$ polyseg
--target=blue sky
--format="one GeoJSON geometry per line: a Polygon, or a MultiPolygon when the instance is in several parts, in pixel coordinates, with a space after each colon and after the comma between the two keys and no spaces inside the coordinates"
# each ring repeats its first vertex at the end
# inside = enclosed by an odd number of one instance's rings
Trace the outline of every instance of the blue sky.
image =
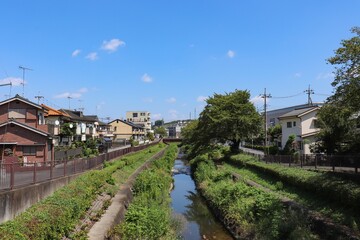
{"type": "Polygon", "coordinates": [[[34,69],[26,72],[24,97],[37,102],[34,96],[44,96],[41,102],[56,108],[78,108],[84,108],[84,114],[96,114],[100,117],[123,118],[127,110],[149,110],[154,119],[163,118],[167,121],[189,118],[190,111],[194,117],[194,109],[198,115],[204,105],[203,99],[215,93],[231,92],[235,89],[249,90],[257,107],[262,109],[262,103],[258,96],[265,88],[274,98],[269,100],[269,110],[307,102],[307,97],[303,92],[310,84],[315,93],[312,97],[313,101],[324,101],[332,91],[333,68],[324,61],[333,55],[341,40],[351,37],[350,27],[360,26],[360,0],[335,1],[329,0],[259,1],[198,0],[167,1],[162,0],[146,1],[33,1],[5,0],[1,2],[0,27],[0,84],[12,80],[14,87],[0,87],[0,99],[4,101],[9,95],[22,94],[22,71],[18,69],[20,65],[34,69]],[[276,97],[299,95],[288,99],[276,97]]]}

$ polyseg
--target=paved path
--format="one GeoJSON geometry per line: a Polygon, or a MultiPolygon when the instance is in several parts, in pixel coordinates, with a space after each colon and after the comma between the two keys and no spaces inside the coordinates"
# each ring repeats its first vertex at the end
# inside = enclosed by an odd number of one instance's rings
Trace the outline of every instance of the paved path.
{"type": "Polygon", "coordinates": [[[262,151],[257,150],[253,149],[247,148],[240,146],[239,149],[245,152],[259,155],[264,156],[264,152],[262,151]]]}

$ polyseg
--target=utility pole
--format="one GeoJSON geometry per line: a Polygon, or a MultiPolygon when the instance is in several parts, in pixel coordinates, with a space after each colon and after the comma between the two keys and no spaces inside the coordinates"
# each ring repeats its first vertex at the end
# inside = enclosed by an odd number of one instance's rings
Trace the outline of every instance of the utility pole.
{"type": "Polygon", "coordinates": [[[264,94],[260,94],[260,97],[263,98],[264,98],[264,123],[265,139],[265,150],[267,146],[267,98],[271,98],[271,95],[266,93],[266,87],[264,90],[264,94]]]}
{"type": "Polygon", "coordinates": [[[313,104],[311,97],[311,94],[315,94],[314,93],[313,89],[310,88],[310,84],[308,88],[308,89],[304,91],[308,96],[308,105],[310,106],[314,105],[313,104]]]}
{"type": "Polygon", "coordinates": [[[194,118],[196,121],[196,107],[194,110],[194,118]]]}
{"type": "Polygon", "coordinates": [[[25,78],[25,71],[29,70],[30,71],[34,70],[20,65],[19,68],[20,69],[22,69],[23,73],[23,80],[22,84],[23,88],[22,97],[24,97],[24,92],[25,78]]]}
{"type": "Polygon", "coordinates": [[[44,96],[41,96],[39,95],[34,97],[38,99],[38,105],[40,103],[40,99],[44,98],[44,96]]]}

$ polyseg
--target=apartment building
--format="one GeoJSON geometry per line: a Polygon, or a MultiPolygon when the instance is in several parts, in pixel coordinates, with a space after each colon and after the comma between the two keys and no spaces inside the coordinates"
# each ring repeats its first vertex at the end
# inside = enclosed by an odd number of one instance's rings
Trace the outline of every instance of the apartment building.
{"type": "Polygon", "coordinates": [[[150,112],[146,111],[127,111],[126,114],[126,118],[127,122],[131,122],[137,125],[139,125],[143,126],[146,132],[152,131],[151,130],[151,116],[150,112]]]}

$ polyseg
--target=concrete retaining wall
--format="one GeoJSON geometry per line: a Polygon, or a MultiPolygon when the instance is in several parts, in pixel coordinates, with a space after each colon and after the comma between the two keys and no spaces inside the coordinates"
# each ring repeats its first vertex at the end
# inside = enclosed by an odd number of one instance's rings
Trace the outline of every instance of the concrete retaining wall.
{"type": "Polygon", "coordinates": [[[82,173],[78,174],[64,177],[41,183],[24,187],[0,193],[0,223],[13,219],[17,215],[24,211],[31,206],[36,203],[55,192],[58,189],[66,185],[71,181],[81,175],[82,173]]]}

